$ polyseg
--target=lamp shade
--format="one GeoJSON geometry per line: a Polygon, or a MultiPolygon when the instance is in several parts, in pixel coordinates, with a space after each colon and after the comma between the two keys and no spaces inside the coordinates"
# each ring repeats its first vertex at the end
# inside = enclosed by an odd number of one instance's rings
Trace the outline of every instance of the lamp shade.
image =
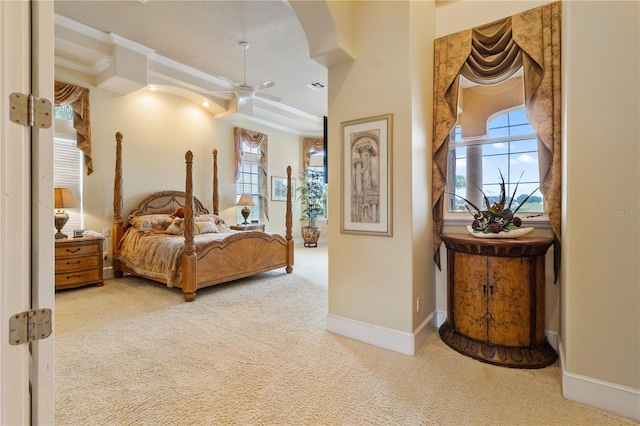
{"type": "Polygon", "coordinates": [[[243,193],[245,194],[242,194],[236,205],[241,206],[252,206],[256,205],[253,202],[252,195],[247,193],[243,193]]]}
{"type": "Polygon", "coordinates": [[[54,188],[54,208],[58,209],[73,208],[77,206],[76,202],[71,192],[68,188],[54,188]]]}

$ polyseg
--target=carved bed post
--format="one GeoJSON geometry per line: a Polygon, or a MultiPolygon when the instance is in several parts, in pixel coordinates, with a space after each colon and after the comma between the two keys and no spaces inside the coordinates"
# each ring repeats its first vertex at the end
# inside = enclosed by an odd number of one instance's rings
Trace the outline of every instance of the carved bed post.
{"type": "Polygon", "coordinates": [[[286,272],[290,274],[293,270],[294,260],[294,244],[292,234],[292,223],[293,225],[292,216],[292,182],[291,178],[292,170],[291,166],[287,166],[287,191],[286,206],[285,227],[286,225],[285,239],[287,243],[287,263],[286,272]]]}
{"type": "Polygon", "coordinates": [[[191,151],[187,151],[185,155],[186,165],[186,174],[185,191],[186,195],[185,202],[184,227],[185,248],[184,252],[182,265],[183,271],[182,286],[185,300],[189,302],[194,300],[197,287],[196,274],[196,260],[197,260],[194,240],[193,197],[193,181],[192,177],[193,155],[191,151]]]}
{"type": "Polygon", "coordinates": [[[118,255],[117,248],[124,231],[122,214],[123,204],[123,190],[122,167],[122,141],[123,135],[118,131],[115,136],[116,140],[116,156],[115,169],[113,206],[114,216],[112,228],[112,265],[114,276],[119,278],[123,275],[120,267],[120,262],[118,259],[118,255]]]}
{"type": "Polygon", "coordinates": [[[219,204],[218,181],[218,174],[217,157],[218,151],[214,148],[212,152],[213,156],[213,198],[212,203],[213,201],[213,211],[214,216],[219,214],[219,204]]]}

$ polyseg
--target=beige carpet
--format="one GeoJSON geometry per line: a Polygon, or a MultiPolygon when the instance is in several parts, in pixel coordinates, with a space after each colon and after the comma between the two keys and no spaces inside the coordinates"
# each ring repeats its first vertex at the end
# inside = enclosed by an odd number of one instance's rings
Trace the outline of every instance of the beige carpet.
{"type": "Polygon", "coordinates": [[[60,292],[56,295],[56,424],[63,425],[418,425],[430,424],[507,425],[573,425],[636,424],[631,421],[562,399],[558,364],[539,370],[516,370],[487,365],[461,355],[445,346],[435,332],[414,358],[326,332],[327,300],[326,247],[310,249],[296,248],[296,265],[291,276],[279,271],[200,291],[194,303],[184,303],[180,292],[139,278],[108,279],[103,287],[89,287],[60,292]]]}

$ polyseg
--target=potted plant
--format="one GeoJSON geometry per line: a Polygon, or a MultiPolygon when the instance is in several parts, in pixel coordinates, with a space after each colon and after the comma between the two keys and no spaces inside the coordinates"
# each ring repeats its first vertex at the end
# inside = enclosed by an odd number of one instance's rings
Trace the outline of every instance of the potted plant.
{"type": "Polygon", "coordinates": [[[326,187],[324,183],[323,174],[317,171],[309,170],[306,176],[302,176],[299,191],[299,198],[303,204],[303,208],[301,216],[301,221],[307,221],[307,225],[302,227],[301,229],[305,247],[316,247],[320,234],[320,227],[316,225],[316,220],[324,212],[326,197],[326,187]]]}

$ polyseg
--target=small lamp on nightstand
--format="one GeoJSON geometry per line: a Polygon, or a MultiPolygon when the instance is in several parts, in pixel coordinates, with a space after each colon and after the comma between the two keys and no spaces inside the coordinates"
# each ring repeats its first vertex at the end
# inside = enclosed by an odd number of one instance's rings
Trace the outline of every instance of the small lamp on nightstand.
{"type": "Polygon", "coordinates": [[[72,208],[76,207],[76,202],[71,192],[68,188],[54,188],[54,208],[57,210],[54,216],[54,225],[58,232],[54,235],[56,239],[67,238],[67,235],[61,232],[61,231],[69,219],[68,213],[63,209],[68,208],[72,208]]]}
{"type": "Polygon", "coordinates": [[[252,206],[256,205],[254,204],[252,199],[252,195],[247,193],[243,193],[245,194],[242,194],[236,205],[239,206],[244,206],[244,207],[241,211],[241,213],[245,221],[241,224],[244,225],[249,225],[249,222],[247,220],[250,214],[250,209],[246,206],[252,206]]]}

